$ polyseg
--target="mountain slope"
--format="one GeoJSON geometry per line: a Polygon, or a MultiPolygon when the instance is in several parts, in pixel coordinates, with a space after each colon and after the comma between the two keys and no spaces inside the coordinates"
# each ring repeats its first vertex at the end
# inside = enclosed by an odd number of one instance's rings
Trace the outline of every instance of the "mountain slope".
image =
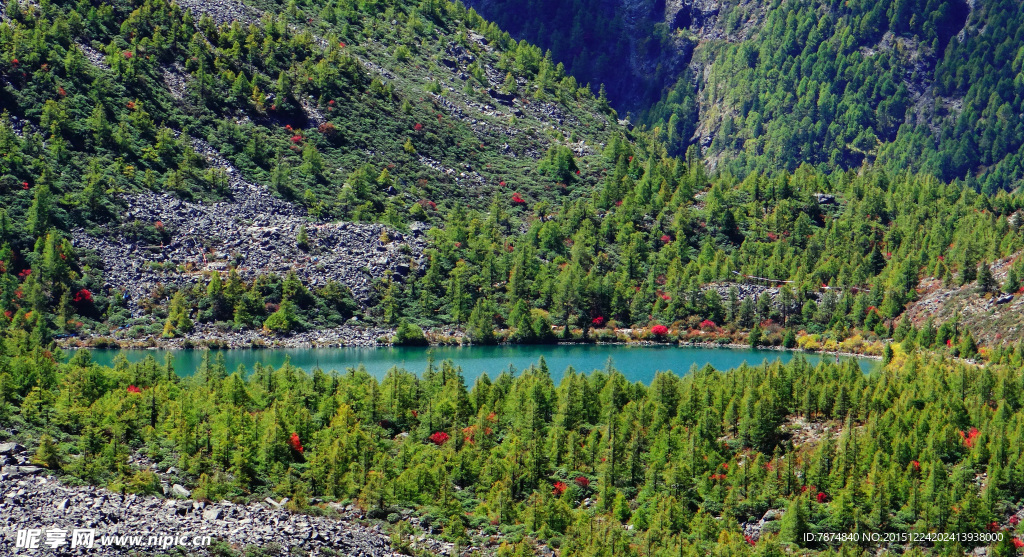
{"type": "Polygon", "coordinates": [[[783,1],[727,2],[576,2],[577,12],[592,15],[581,20],[559,19],[558,3],[527,0],[478,0],[470,4],[502,25],[509,23],[526,38],[550,49],[569,70],[591,75],[593,66],[584,55],[591,49],[611,51],[591,80],[607,83],[615,107],[632,112],[661,135],[676,153],[683,153],[689,144],[699,144],[714,166],[739,174],[784,168],[791,171],[804,162],[824,168],[855,168],[866,162],[892,169],[924,170],[947,181],[959,179],[990,192],[1020,186],[1024,103],[1020,80],[1022,12],[1014,0],[888,0],[880,2],[783,1]],[[539,22],[552,17],[568,31],[552,35],[539,22]],[[649,90],[636,92],[627,85],[639,77],[649,90]],[[646,56],[637,56],[637,42],[659,45],[642,50],[646,56]],[[605,47],[622,43],[632,46],[618,50],[605,47]]]}
{"type": "MultiPolygon", "coordinates": [[[[398,3],[359,9],[335,5],[298,7],[271,3],[191,2],[181,5],[155,1],[106,4],[99,9],[71,4],[9,5],[0,24],[0,94],[5,108],[0,126],[0,175],[7,284],[3,306],[13,316],[23,305],[14,293],[19,283],[41,281],[37,309],[61,305],[60,332],[103,331],[131,327],[139,334],[176,334],[159,324],[169,313],[174,291],[204,293],[211,273],[233,269],[248,286],[264,275],[293,272],[312,292],[293,324],[334,326],[352,314],[347,289],[364,305],[379,297],[379,279],[399,278],[422,263],[423,239],[408,235],[411,226],[422,232],[452,206],[483,207],[495,198],[529,200],[577,196],[599,179],[592,163],[611,135],[629,133],[608,116],[608,106],[560,72],[536,47],[516,42],[459,5],[398,3]],[[56,249],[68,265],[43,272],[44,243],[56,249]],[[335,226],[336,219],[383,223],[389,226],[335,226]],[[261,256],[269,248],[278,250],[277,256],[261,256]]],[[[283,302],[280,281],[270,283],[250,306],[252,317],[235,325],[259,324],[283,302]]],[[[206,318],[229,322],[241,298],[237,290],[206,318]]],[[[36,311],[29,329],[54,325],[36,311]]]]}

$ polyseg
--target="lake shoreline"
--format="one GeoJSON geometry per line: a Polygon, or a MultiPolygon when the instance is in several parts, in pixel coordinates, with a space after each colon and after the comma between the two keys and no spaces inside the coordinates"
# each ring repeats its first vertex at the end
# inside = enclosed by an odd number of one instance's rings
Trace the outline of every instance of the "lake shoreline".
{"type": "MultiPolygon", "coordinates": [[[[90,345],[89,341],[108,338],[106,336],[70,337],[87,341],[75,344],[69,342],[57,343],[60,348],[66,350],[91,349],[133,350],[216,350],[220,351],[245,350],[358,348],[388,348],[401,346],[389,343],[381,343],[363,338],[347,342],[321,342],[306,340],[295,341],[292,337],[276,338],[268,336],[269,343],[257,341],[246,344],[227,341],[218,337],[195,340],[188,338],[160,339],[148,338],[129,342],[121,341],[115,345],[90,345]]],[[[740,343],[692,342],[658,342],[647,340],[625,341],[568,341],[543,344],[501,343],[490,346],[634,346],[721,349],[736,350],[753,348],[747,344],[740,343]]],[[[809,354],[861,358],[882,361],[882,357],[877,355],[844,351],[820,351],[769,345],[760,345],[755,349],[809,354]]],[[[425,348],[487,346],[467,343],[434,343],[424,346],[406,346],[406,348],[425,348]]],[[[315,333],[300,334],[307,338],[315,333]]]]}

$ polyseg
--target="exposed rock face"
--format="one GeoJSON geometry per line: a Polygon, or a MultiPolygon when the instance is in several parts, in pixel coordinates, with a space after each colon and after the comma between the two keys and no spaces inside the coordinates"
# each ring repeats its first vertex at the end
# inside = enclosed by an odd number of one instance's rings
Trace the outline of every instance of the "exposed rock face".
{"type": "Polygon", "coordinates": [[[333,279],[346,284],[357,299],[364,301],[371,296],[372,280],[383,277],[401,278],[422,262],[422,251],[426,244],[419,229],[407,236],[379,224],[313,222],[301,207],[273,196],[265,187],[245,180],[239,172],[203,141],[195,141],[196,151],[228,173],[232,201],[207,204],[185,201],[169,194],[147,193],[126,196],[123,222],[151,226],[158,223],[171,237],[164,245],[149,245],[125,240],[124,235],[115,229],[95,238],[82,229],[73,230],[73,242],[76,247],[95,250],[103,260],[106,288],[125,291],[128,306],[135,317],[143,313],[137,302],[160,284],[186,286],[206,281],[203,271],[226,271],[233,263],[244,280],[262,274],[295,272],[309,286],[318,287],[333,279]],[[309,243],[308,251],[299,248],[296,239],[302,226],[306,226],[309,243]]]}

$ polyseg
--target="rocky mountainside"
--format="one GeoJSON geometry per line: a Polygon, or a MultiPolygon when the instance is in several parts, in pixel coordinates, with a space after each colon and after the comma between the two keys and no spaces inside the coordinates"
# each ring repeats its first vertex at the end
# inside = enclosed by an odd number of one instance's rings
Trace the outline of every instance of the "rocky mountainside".
{"type": "MultiPolygon", "coordinates": [[[[959,286],[928,276],[918,286],[919,298],[907,308],[906,315],[918,328],[930,320],[934,323],[954,322],[964,329],[972,332],[979,341],[989,345],[998,345],[1024,338],[1024,296],[1001,292],[981,293],[975,283],[959,286]]],[[[991,266],[993,278],[1001,284],[1006,282],[1011,267],[1023,257],[1024,253],[1018,253],[1013,256],[995,261],[991,266]]]]}
{"type": "Polygon", "coordinates": [[[538,0],[472,0],[470,5],[511,31],[546,48],[582,81],[605,85],[614,107],[658,132],[674,152],[683,153],[691,145],[699,146],[711,166],[742,175],[754,171],[793,171],[802,163],[845,169],[880,163],[891,170],[925,170],[945,180],[969,178],[971,186],[992,191],[1017,188],[1022,177],[1020,136],[1024,103],[1019,86],[1021,10],[1018,2],[1003,0],[886,0],[879,2],[707,1],[582,0],[560,3],[538,0]]]}
{"type": "Polygon", "coordinates": [[[234,268],[245,281],[267,272],[285,274],[293,271],[311,287],[322,287],[331,279],[347,284],[358,299],[365,301],[372,295],[371,284],[375,278],[390,277],[398,279],[423,264],[424,230],[414,222],[411,233],[404,234],[384,225],[325,221],[310,218],[305,208],[273,196],[266,187],[244,179],[240,172],[203,142],[196,140],[196,150],[207,158],[211,166],[224,169],[229,178],[230,192],[227,200],[203,204],[186,201],[165,193],[127,194],[123,199],[125,206],[121,225],[92,234],[81,228],[73,230],[73,245],[94,252],[104,261],[105,287],[121,290],[134,317],[142,316],[143,310],[137,303],[157,287],[206,285],[205,273],[234,268]],[[144,241],[131,241],[131,228],[141,223],[159,223],[162,242],[158,245],[149,245],[144,241]],[[299,230],[305,230],[308,239],[305,245],[298,246],[299,230]]]}
{"type": "MultiPolygon", "coordinates": [[[[607,169],[600,155],[612,138],[632,139],[605,102],[568,76],[536,47],[519,42],[459,4],[443,3],[424,9],[401,2],[369,9],[334,6],[323,10],[261,1],[113,3],[98,15],[70,3],[6,4],[0,31],[5,35],[0,66],[0,191],[0,220],[11,219],[0,234],[0,246],[10,244],[10,273],[29,273],[37,237],[50,234],[73,272],[72,285],[46,285],[45,295],[54,306],[67,291],[61,334],[82,331],[134,339],[191,335],[192,308],[179,328],[162,327],[175,293],[201,294],[215,272],[227,279],[230,268],[249,286],[268,275],[295,275],[314,296],[281,330],[315,324],[324,329],[339,325],[355,311],[339,300],[351,294],[363,311],[375,306],[390,283],[425,271],[425,233],[454,208],[481,208],[498,201],[504,206],[585,197],[607,169]],[[323,320],[312,307],[324,301],[323,288],[333,293],[337,313],[323,320]],[[27,37],[59,21],[58,33],[40,44],[27,37]]],[[[280,307],[282,293],[273,281],[249,307],[253,319],[231,320],[237,296],[199,321],[220,324],[220,332],[258,325],[280,307]]],[[[372,343],[370,330],[353,340],[372,343]]]]}

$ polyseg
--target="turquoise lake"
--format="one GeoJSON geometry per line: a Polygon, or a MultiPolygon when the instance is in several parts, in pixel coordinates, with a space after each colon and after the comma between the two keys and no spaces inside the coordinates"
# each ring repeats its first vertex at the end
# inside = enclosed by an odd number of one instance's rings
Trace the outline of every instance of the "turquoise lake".
{"type": "MultiPolygon", "coordinates": [[[[540,356],[544,357],[555,381],[559,381],[569,365],[580,373],[606,368],[609,362],[630,380],[649,383],[658,371],[672,371],[680,375],[688,373],[693,365],[700,367],[709,364],[720,371],[735,368],[745,362],[751,365],[777,361],[786,362],[799,355],[815,365],[823,359],[834,360],[835,355],[768,350],[664,346],[605,345],[560,345],[538,346],[509,345],[505,346],[344,348],[304,349],[236,349],[211,352],[211,357],[223,354],[229,373],[243,364],[250,373],[256,363],[278,367],[289,359],[291,364],[309,371],[317,367],[327,371],[343,371],[363,365],[368,372],[381,379],[393,365],[420,374],[426,369],[428,358],[433,357],[436,363],[448,359],[461,368],[467,384],[471,384],[482,372],[494,377],[511,366],[519,371],[537,363],[540,356]]],[[[173,352],[175,372],[183,376],[190,375],[200,366],[204,350],[123,350],[96,349],[92,351],[93,361],[108,366],[121,351],[132,361],[140,361],[151,355],[162,364],[167,352],[173,352]]],[[[864,358],[855,358],[866,373],[880,365],[880,361],[864,358]]]]}

